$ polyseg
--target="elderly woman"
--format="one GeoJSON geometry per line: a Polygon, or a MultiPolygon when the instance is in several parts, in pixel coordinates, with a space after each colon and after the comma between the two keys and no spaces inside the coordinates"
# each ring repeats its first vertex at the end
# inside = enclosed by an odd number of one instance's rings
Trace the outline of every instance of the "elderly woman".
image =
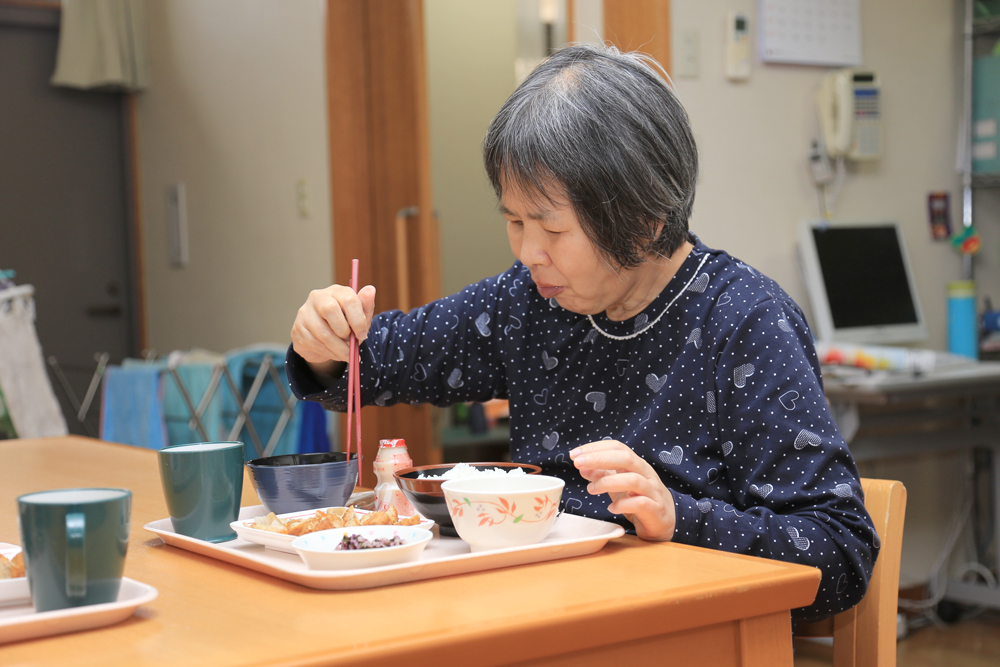
{"type": "Polygon", "coordinates": [[[367,285],[358,293],[338,285],[312,292],[296,317],[287,363],[294,393],[340,412],[346,408],[345,362],[352,330],[361,341],[361,387],[363,403],[428,402],[441,406],[500,397],[510,401],[512,460],[540,465],[545,473],[565,479],[564,511],[619,523],[645,540],[667,540],[817,566],[823,575],[816,603],[793,616],[810,621],[850,608],[864,595],[880,543],[864,507],[856,466],[828,411],[808,326],[800,309],[775,282],[724,252],[706,247],[688,230],[697,174],[697,153],[687,116],[671,89],[641,55],[576,45],[557,52],[537,68],[504,104],[489,128],[484,147],[485,167],[497,194],[516,262],[508,271],[412,311],[374,314],[375,288],[367,285]]]}

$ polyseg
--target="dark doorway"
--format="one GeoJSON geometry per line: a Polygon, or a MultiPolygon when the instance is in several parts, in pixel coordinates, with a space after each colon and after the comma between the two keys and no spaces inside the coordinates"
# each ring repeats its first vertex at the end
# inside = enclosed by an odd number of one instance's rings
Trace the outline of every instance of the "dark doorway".
{"type": "MultiPolygon", "coordinates": [[[[112,364],[138,352],[139,342],[134,317],[135,299],[130,212],[128,120],[126,99],[122,93],[69,90],[49,85],[57,53],[59,9],[0,5],[0,269],[15,269],[17,284],[34,284],[37,316],[36,327],[45,357],[55,357],[78,398],[84,396],[96,366],[95,354],[108,353],[112,364]]],[[[85,427],[77,421],[74,409],[54,376],[53,385],[72,433],[97,435],[98,404],[94,402],[85,427]]]]}

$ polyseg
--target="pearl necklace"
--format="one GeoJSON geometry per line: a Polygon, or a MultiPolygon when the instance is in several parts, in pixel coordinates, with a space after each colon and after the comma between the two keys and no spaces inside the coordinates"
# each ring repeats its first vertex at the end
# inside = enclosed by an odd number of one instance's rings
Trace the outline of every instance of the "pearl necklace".
{"type": "Polygon", "coordinates": [[[620,341],[632,339],[644,333],[657,324],[667,311],[688,288],[699,274],[699,272],[709,257],[709,253],[706,253],[691,277],[684,286],[667,305],[661,313],[651,322],[641,329],[634,332],[628,335],[622,336],[613,335],[600,328],[589,313],[587,317],[594,329],[607,338],[620,341]]]}

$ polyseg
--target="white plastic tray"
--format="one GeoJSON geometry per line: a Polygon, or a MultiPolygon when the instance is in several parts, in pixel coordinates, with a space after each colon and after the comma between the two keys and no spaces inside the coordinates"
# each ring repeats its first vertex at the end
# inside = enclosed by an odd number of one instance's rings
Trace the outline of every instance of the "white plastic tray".
{"type": "Polygon", "coordinates": [[[28,584],[26,578],[0,580],[0,644],[101,627],[114,624],[129,618],[139,606],[151,602],[159,594],[154,587],[123,577],[117,601],[46,612],[35,612],[30,599],[28,584]]]}
{"type": "MultiPolygon", "coordinates": [[[[327,590],[356,590],[571,557],[597,552],[610,540],[624,535],[624,528],[615,524],[563,513],[556,521],[548,537],[538,544],[472,553],[466,543],[459,538],[441,537],[432,540],[417,560],[395,565],[345,571],[310,571],[299,556],[277,551],[239,538],[215,544],[174,533],[169,517],[146,524],[145,529],[158,535],[167,544],[312,588],[327,590]]],[[[241,508],[240,521],[267,513],[262,506],[241,508]]]]}

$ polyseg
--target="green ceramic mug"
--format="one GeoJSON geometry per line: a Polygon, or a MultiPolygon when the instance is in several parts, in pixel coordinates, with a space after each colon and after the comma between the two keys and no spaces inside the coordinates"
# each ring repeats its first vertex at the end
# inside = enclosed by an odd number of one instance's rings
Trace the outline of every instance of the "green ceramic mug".
{"type": "Polygon", "coordinates": [[[168,446],[158,451],[160,475],[167,505],[174,531],[183,535],[210,542],[222,542],[237,537],[230,525],[239,515],[244,473],[244,447],[242,442],[207,442],[168,446]]]}
{"type": "Polygon", "coordinates": [[[32,602],[36,611],[41,612],[116,601],[118,597],[128,543],[131,502],[131,492],[124,489],[81,488],[45,491],[28,494],[18,497],[19,519],[23,550],[32,602]]]}

